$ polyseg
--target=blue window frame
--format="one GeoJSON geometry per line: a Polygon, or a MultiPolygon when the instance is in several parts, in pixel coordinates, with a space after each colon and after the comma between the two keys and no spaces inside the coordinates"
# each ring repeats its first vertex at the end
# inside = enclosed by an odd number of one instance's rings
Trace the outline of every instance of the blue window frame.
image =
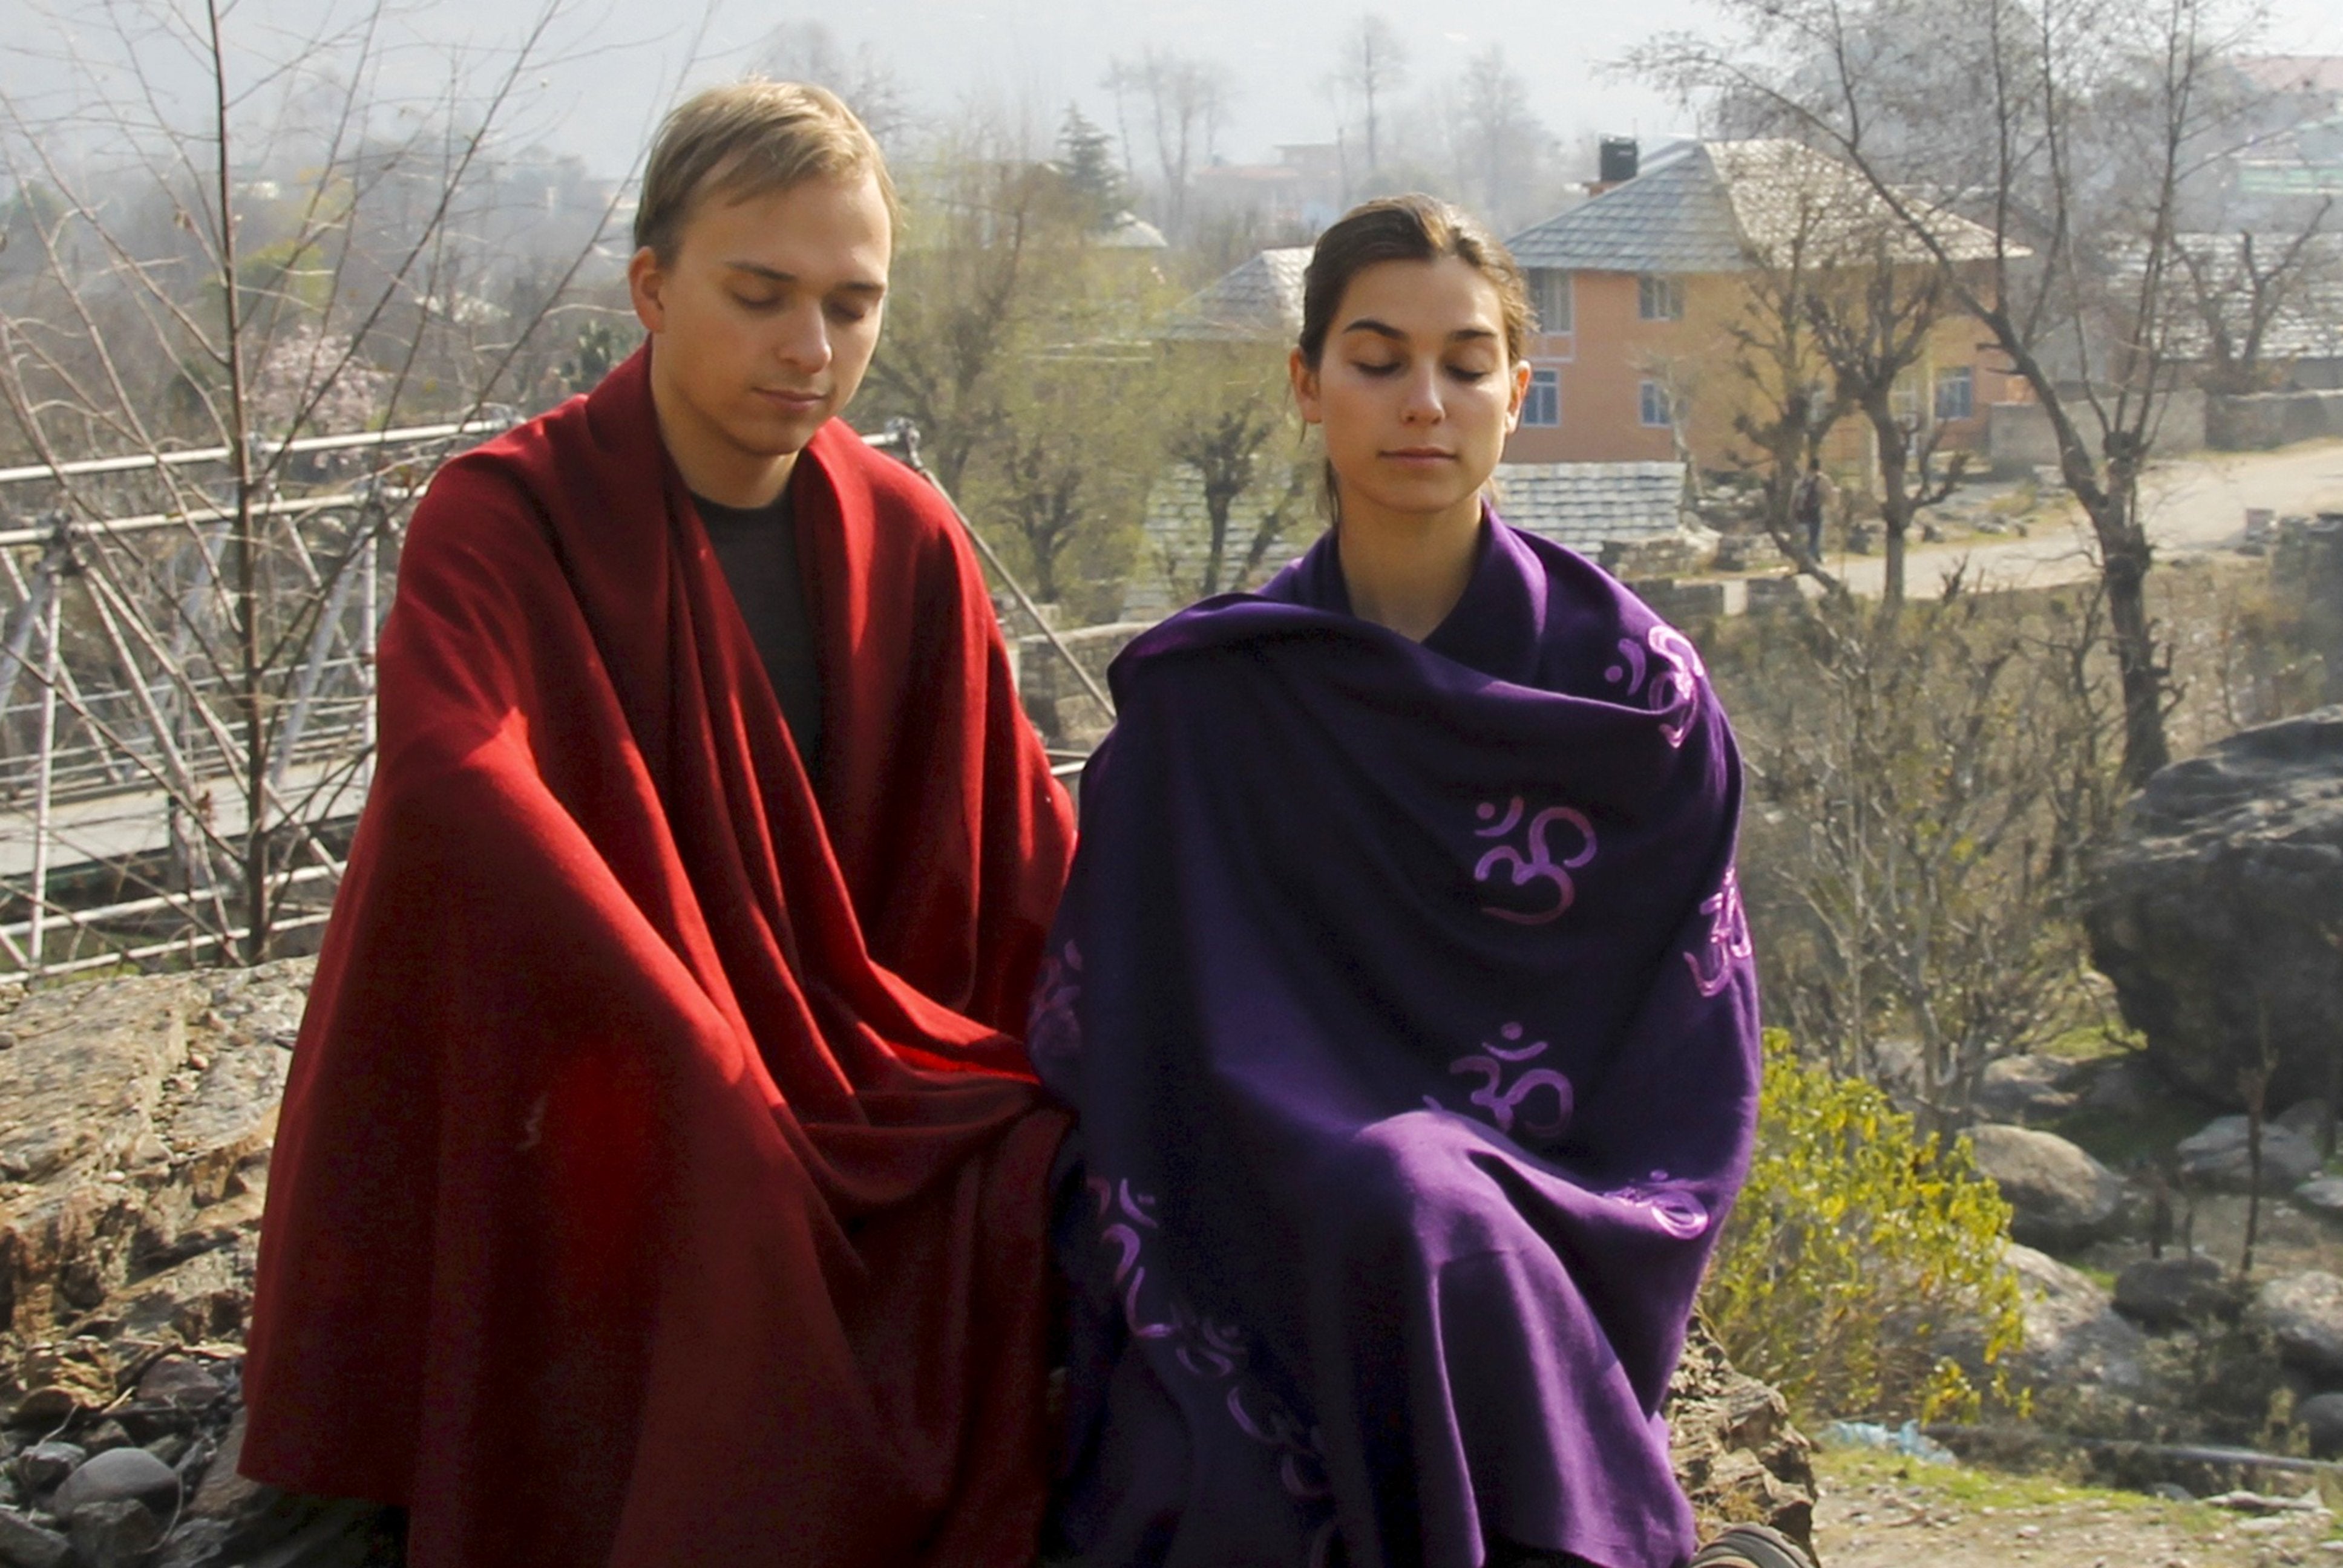
{"type": "Polygon", "coordinates": [[[1673,427],[1673,411],[1670,399],[1664,385],[1656,380],[1645,379],[1639,384],[1640,422],[1645,427],[1664,428],[1673,427]]]}
{"type": "Polygon", "coordinates": [[[1971,367],[1962,367],[1940,371],[1936,377],[1935,390],[1935,417],[1939,422],[1967,419],[1974,416],[1974,375],[1971,367]]]}
{"type": "Polygon", "coordinates": [[[1525,427],[1553,428],[1560,426],[1560,370],[1551,367],[1534,367],[1524,401],[1521,423],[1525,427]]]}
{"type": "Polygon", "coordinates": [[[1670,321],[1681,319],[1684,313],[1684,289],[1680,279],[1664,275],[1644,274],[1638,277],[1638,303],[1640,318],[1648,321],[1670,321]]]}

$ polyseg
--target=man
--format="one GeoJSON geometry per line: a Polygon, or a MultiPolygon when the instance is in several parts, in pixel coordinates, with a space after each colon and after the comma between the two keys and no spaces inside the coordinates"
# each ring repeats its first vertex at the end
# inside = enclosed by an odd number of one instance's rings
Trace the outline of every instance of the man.
{"type": "Polygon", "coordinates": [[[1833,498],[1833,486],[1822,468],[1818,457],[1810,457],[1806,471],[1798,479],[1793,493],[1794,518],[1803,530],[1808,562],[1820,563],[1826,510],[1833,498]]]}
{"type": "Polygon", "coordinates": [[[244,1473],[290,1489],[403,1505],[417,1568],[682,1564],[989,1564],[1029,1562],[1042,1505],[1045,1181],[1063,1122],[1041,1106],[1016,1035],[1071,847],[1068,808],[1016,699],[978,568],[938,496],[838,422],[873,354],[888,286],[892,196],[878,147],[845,107],[819,89],[753,82],[702,93],[669,119],[648,165],[629,280],[649,344],[594,391],[449,464],[415,515],[381,650],[381,756],[296,1051],[273,1167],[249,1362],[244,1473]]]}

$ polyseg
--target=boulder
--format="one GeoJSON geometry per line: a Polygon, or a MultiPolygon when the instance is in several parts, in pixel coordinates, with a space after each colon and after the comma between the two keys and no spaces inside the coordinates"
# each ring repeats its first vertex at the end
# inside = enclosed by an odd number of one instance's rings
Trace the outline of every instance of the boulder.
{"type": "Polygon", "coordinates": [[[2170,1091],[2151,1063],[2141,1054],[2131,1054],[2098,1062],[2078,1072],[2080,1105],[2087,1109],[2129,1114],[2143,1111],[2170,1091]]]}
{"type": "Polygon", "coordinates": [[[94,1455],[77,1469],[58,1487],[49,1509],[57,1518],[70,1523],[86,1508],[122,1502],[137,1503],[166,1518],[177,1511],[181,1496],[180,1480],[173,1468],[142,1448],[126,1447],[94,1455]]]}
{"type": "MultiPolygon", "coordinates": [[[[2241,1114],[2217,1118],[2176,1146],[2182,1180],[2198,1186],[2237,1191],[2247,1191],[2252,1184],[2248,1119],[2241,1114]]],[[[2268,1193],[2289,1191],[2320,1172],[2324,1161],[2315,1141],[2277,1122],[2267,1122],[2261,1130],[2261,1191],[2268,1193]]]]}
{"type": "Polygon", "coordinates": [[[2311,1457],[2331,1460],[2343,1455],[2343,1392],[2320,1393],[2300,1402],[2295,1409],[2295,1422],[2302,1428],[2311,1457]]]}
{"type": "Polygon", "coordinates": [[[2109,1293],[2087,1275],[2034,1249],[2014,1243],[2006,1249],[2006,1261],[2018,1277],[2023,1302],[2025,1339],[2011,1359],[2012,1371],[2037,1387],[2072,1390],[2087,1387],[2135,1399],[2146,1398],[2153,1388],[2146,1360],[2147,1340],[2138,1328],[2117,1312],[2109,1293]]]}
{"type": "Polygon", "coordinates": [[[2022,1055],[2000,1059],[1986,1065],[1972,1098],[1972,1109],[1978,1117],[1989,1122],[2028,1124],[2050,1121],[2073,1110],[2079,1097],[2067,1086],[2074,1074],[2073,1064],[2047,1055],[2022,1055]]]}
{"type": "Polygon", "coordinates": [[[2274,1279],[2262,1285],[2250,1310],[2252,1322],[2270,1334],[2283,1360],[2325,1385],[2343,1382],[2343,1280],[2324,1271],[2312,1271],[2274,1279]]]}
{"type": "Polygon", "coordinates": [[[2116,842],[2099,859],[2085,918],[2095,963],[2114,983],[2122,1011],[2167,1076],[2218,1103],[2239,1105],[2242,1075],[2258,1069],[2266,1041],[2274,1061],[2270,1102],[2281,1106],[2322,1091],[2328,1084],[2334,999],[2343,992],[2343,955],[2326,934],[2343,926],[2343,705],[2241,731],[2199,756],[2159,770],[2128,808],[2116,842]]]}
{"type": "Polygon", "coordinates": [[[2200,1253],[2140,1260],[2125,1268],[2117,1278],[2112,1303],[2117,1312],[2152,1331],[2170,1331],[2236,1315],[2242,1304],[2238,1286],[2219,1261],[2200,1253]]]}
{"type": "Polygon", "coordinates": [[[2055,1251],[2080,1247],[2112,1233],[2121,1222],[2125,1194],[2123,1181],[2072,1141],[2044,1131],[2000,1124],[1982,1124],[1967,1130],[1979,1170],[1993,1179],[2014,1211],[2011,1235],[2025,1245],[2055,1251]]]}
{"type": "Polygon", "coordinates": [[[2320,1176],[2304,1182],[2294,1191],[2295,1202],[2304,1208],[2328,1219],[2343,1219],[2343,1177],[2320,1176]]]}
{"type": "Polygon", "coordinates": [[[2295,1102],[2273,1119],[2277,1123],[2317,1143],[2322,1140],[2326,1122],[2329,1114],[2328,1103],[2323,1098],[2315,1097],[2295,1102]]]}
{"type": "Polygon", "coordinates": [[[93,1502],[75,1513],[68,1527],[75,1557],[84,1568],[147,1568],[164,1540],[164,1525],[148,1509],[135,1501],[93,1502]]]}

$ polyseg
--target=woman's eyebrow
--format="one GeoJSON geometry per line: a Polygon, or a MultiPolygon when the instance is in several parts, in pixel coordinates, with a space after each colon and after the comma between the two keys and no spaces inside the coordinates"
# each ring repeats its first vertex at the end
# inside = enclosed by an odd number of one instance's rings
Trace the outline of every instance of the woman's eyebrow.
{"type": "MultiPolygon", "coordinates": [[[[1408,335],[1397,327],[1372,317],[1362,317],[1353,321],[1342,328],[1342,333],[1365,332],[1399,343],[1408,342],[1408,335]]],[[[1499,333],[1488,327],[1475,327],[1458,329],[1449,335],[1449,342],[1492,341],[1498,339],[1499,333]]]]}

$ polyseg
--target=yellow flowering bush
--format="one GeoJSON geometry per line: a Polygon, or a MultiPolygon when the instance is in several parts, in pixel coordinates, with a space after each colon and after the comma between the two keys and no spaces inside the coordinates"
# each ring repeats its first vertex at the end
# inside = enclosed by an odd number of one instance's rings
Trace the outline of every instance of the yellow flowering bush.
{"type": "Polygon", "coordinates": [[[2011,1210],[1990,1180],[1977,1171],[1967,1141],[1924,1137],[1876,1087],[1800,1060],[1784,1030],[1767,1030],[1759,1135],[1752,1171],[1704,1288],[1702,1308],[1737,1368],[1778,1387],[1802,1419],[1974,1417],[1986,1396],[2009,1400],[2004,1361],[2024,1334],[2019,1282],[2003,1261],[2011,1210]],[[1962,1368],[1964,1360],[1985,1373],[1984,1389],[1962,1368]]]}

